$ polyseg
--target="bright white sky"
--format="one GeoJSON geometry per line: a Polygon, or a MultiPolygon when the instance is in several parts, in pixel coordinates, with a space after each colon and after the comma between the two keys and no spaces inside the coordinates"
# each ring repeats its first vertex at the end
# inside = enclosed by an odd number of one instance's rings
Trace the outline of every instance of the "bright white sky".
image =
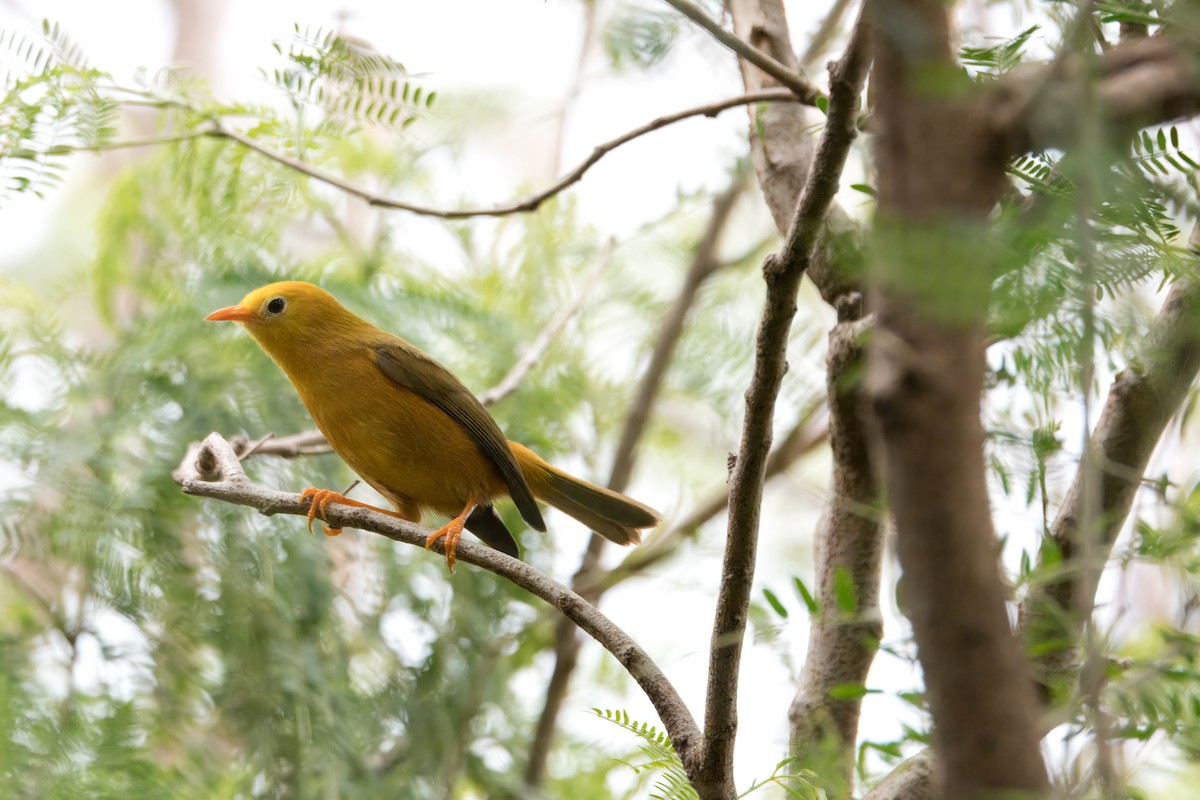
{"type": "MultiPolygon", "coordinates": [[[[446,98],[459,91],[492,90],[510,112],[510,125],[487,127],[487,142],[444,170],[449,199],[465,194],[482,204],[516,197],[577,163],[597,144],[661,114],[738,94],[741,86],[732,57],[700,33],[689,32],[685,46],[653,74],[614,78],[601,55],[593,60],[569,112],[562,164],[547,165],[551,134],[574,77],[582,31],[582,4],[574,0],[412,0],[342,3],[315,0],[285,2],[231,2],[219,38],[217,93],[236,99],[271,101],[275,91],[259,77],[258,69],[273,62],[272,40],[288,40],[292,24],[340,28],[400,60],[446,98]]],[[[583,217],[598,229],[622,237],[676,205],[677,193],[721,188],[732,156],[744,151],[746,115],[735,109],[714,120],[694,120],[654,134],[609,156],[573,190],[583,217]]],[[[714,584],[719,573],[719,543],[711,540],[687,559],[655,576],[631,583],[604,600],[604,609],[646,647],[678,687],[699,719],[702,713],[714,584]],[[647,606],[683,611],[664,630],[662,613],[645,614],[647,606]]],[[[0,28],[36,28],[42,16],[59,22],[98,66],[120,77],[165,65],[174,44],[173,18],[161,0],[130,0],[114,5],[85,0],[0,1],[0,28]]],[[[828,472],[821,462],[797,471],[768,495],[758,585],[773,587],[795,612],[784,635],[794,664],[802,663],[808,625],[790,591],[791,576],[801,570],[810,579],[809,555],[796,549],[795,530],[811,530],[828,472]]],[[[786,710],[795,686],[776,653],[766,646],[750,645],[744,654],[737,767],[740,785],[767,776],[786,752],[786,710]]],[[[874,738],[889,739],[914,717],[891,692],[919,688],[919,677],[903,661],[881,653],[868,684],[886,692],[867,697],[862,728],[874,738]]],[[[656,720],[652,709],[635,689],[625,697],[602,697],[587,689],[574,693],[561,720],[579,735],[600,741],[615,755],[631,743],[626,735],[581,713],[595,705],[626,708],[635,719],[656,720]]],[[[0,212],[0,236],[7,260],[38,246],[69,187],[44,201],[22,196],[0,212]]],[[[797,39],[814,29],[826,0],[791,2],[797,39]]],[[[889,597],[884,596],[888,640],[894,641],[908,634],[889,597]]],[[[1027,512],[998,508],[999,530],[1028,526],[1027,512]]],[[[566,579],[577,563],[578,553],[565,546],[558,577],[566,579]]],[[[587,651],[585,670],[607,655],[594,646],[587,651]]],[[[542,683],[530,681],[531,705],[540,702],[542,683]]],[[[86,172],[77,161],[70,180],[86,181],[86,172]]],[[[91,223],[79,221],[79,237],[87,237],[91,223]]],[[[967,15],[985,19],[979,3],[967,15]]],[[[859,205],[862,196],[850,194],[849,205],[859,205]]]]}

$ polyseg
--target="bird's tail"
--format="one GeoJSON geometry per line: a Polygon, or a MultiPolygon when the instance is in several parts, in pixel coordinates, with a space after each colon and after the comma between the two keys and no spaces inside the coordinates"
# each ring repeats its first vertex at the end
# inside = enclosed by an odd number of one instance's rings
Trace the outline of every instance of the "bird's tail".
{"type": "Polygon", "coordinates": [[[640,529],[652,527],[660,522],[660,516],[655,510],[624,495],[573,476],[551,465],[520,444],[510,442],[510,446],[535,496],[577,520],[611,541],[621,545],[636,544],[642,539],[640,529]]]}

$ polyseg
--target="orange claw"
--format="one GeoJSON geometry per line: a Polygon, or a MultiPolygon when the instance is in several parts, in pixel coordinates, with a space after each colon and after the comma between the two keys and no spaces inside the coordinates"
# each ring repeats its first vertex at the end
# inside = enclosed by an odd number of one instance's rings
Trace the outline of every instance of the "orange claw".
{"type": "Polygon", "coordinates": [[[433,543],[445,536],[445,556],[448,569],[452,573],[457,560],[456,555],[457,545],[461,538],[466,519],[476,509],[476,503],[471,501],[460,515],[451,520],[444,526],[428,536],[425,543],[425,549],[430,549],[433,543]]]}
{"type": "Polygon", "coordinates": [[[318,513],[320,514],[323,532],[330,537],[343,533],[343,528],[331,528],[326,525],[326,508],[332,501],[346,504],[347,498],[337,492],[308,487],[301,494],[301,500],[311,500],[307,515],[309,532],[313,534],[313,523],[318,513]]]}
{"type": "Polygon", "coordinates": [[[308,487],[301,494],[301,500],[312,500],[307,514],[309,532],[313,533],[312,528],[315,518],[319,513],[322,523],[322,528],[325,535],[331,537],[339,535],[343,532],[343,528],[329,528],[326,524],[326,509],[329,504],[336,503],[348,506],[369,509],[391,516],[406,519],[404,515],[395,511],[380,508],[348,498],[340,493],[334,491],[308,487]]]}

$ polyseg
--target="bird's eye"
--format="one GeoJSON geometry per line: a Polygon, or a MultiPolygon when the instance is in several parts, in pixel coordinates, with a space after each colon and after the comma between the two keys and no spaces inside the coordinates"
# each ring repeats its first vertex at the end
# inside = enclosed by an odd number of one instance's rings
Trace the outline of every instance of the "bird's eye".
{"type": "Polygon", "coordinates": [[[268,313],[276,315],[281,313],[285,310],[287,305],[286,300],[282,297],[275,297],[269,301],[266,308],[267,308],[268,313]]]}

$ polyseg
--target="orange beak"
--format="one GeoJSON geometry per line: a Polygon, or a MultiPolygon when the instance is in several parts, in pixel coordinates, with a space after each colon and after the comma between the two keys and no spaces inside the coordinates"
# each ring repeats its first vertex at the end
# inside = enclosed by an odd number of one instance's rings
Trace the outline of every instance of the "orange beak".
{"type": "Polygon", "coordinates": [[[238,305],[223,308],[213,312],[204,318],[205,320],[215,321],[254,322],[262,320],[260,316],[257,312],[238,305]]]}

